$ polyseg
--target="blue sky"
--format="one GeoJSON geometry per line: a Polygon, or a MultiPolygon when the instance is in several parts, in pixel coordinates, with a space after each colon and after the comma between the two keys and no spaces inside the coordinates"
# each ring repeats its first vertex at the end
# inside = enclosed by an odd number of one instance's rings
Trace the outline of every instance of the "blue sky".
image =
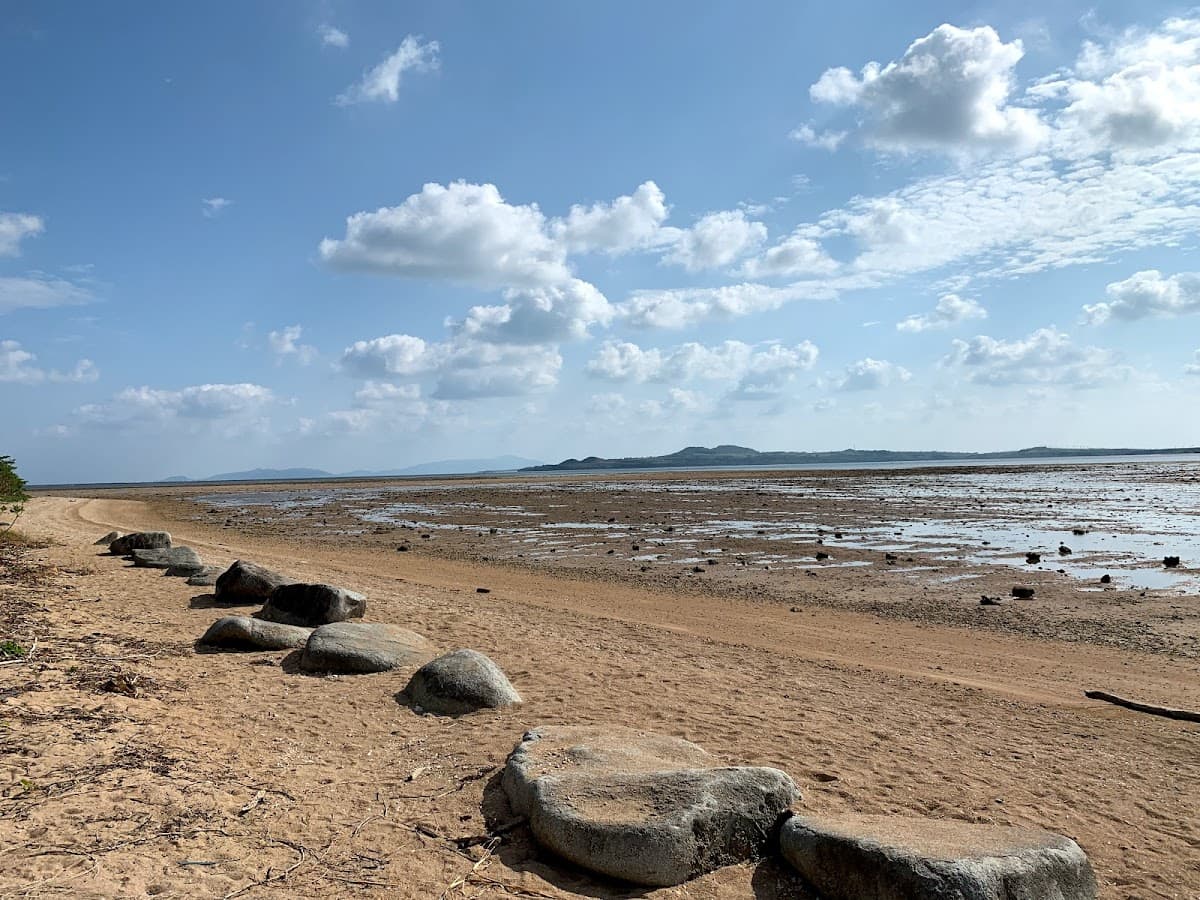
{"type": "Polygon", "coordinates": [[[0,445],[33,481],[154,479],[268,465],[381,470],[439,458],[519,454],[540,459],[667,452],[688,444],[740,443],[764,449],[923,448],[983,450],[1038,445],[1200,445],[1194,411],[1200,388],[1200,12],[1154,3],[1051,4],[539,3],[86,4],[10,1],[0,20],[0,445]]]}

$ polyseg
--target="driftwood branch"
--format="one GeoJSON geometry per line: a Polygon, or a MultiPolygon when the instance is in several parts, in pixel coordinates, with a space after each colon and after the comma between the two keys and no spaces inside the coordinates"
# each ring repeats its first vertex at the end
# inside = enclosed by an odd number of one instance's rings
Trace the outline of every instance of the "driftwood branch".
{"type": "Polygon", "coordinates": [[[1132,701],[1103,691],[1090,690],[1084,692],[1085,697],[1102,701],[1143,713],[1178,720],[1193,722],[1200,722],[1200,712],[1172,708],[1132,701]]]}

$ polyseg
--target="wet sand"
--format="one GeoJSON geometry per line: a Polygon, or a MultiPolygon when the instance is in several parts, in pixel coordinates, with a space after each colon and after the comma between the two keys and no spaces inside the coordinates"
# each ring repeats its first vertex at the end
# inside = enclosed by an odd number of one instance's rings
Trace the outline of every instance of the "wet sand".
{"type": "MultiPolygon", "coordinates": [[[[1138,714],[1082,698],[1095,687],[1154,703],[1200,709],[1194,595],[1124,589],[1079,596],[1088,580],[991,562],[969,590],[954,582],[910,582],[874,548],[830,549],[833,528],[850,535],[853,520],[834,521],[834,506],[745,516],[747,502],[771,509],[757,487],[737,487],[718,509],[686,506],[675,494],[624,496],[610,487],[514,502],[511,487],[466,487],[472,502],[502,510],[413,517],[445,528],[402,528],[403,522],[363,523],[345,504],[283,522],[253,506],[236,515],[192,496],[236,490],[192,487],[89,499],[40,498],[31,505],[26,531],[55,542],[31,556],[41,567],[0,577],[5,633],[39,641],[31,662],[0,667],[0,711],[4,719],[0,835],[0,896],[225,896],[272,877],[249,896],[634,896],[538,852],[518,825],[488,852],[488,829],[509,821],[495,771],[526,727],[559,722],[632,725],[685,737],[735,763],[777,765],[796,778],[806,811],[896,812],[1048,827],[1078,839],[1094,861],[1105,898],[1200,896],[1200,820],[1192,786],[1200,774],[1200,727],[1138,714]],[[527,702],[515,710],[448,719],[418,716],[395,700],[405,674],[323,678],[296,674],[285,653],[194,653],[191,642],[221,613],[202,590],[102,555],[89,543],[107,530],[162,527],[218,565],[240,557],[366,592],[369,620],[398,622],[425,634],[441,648],[473,647],[489,654],[508,672],[527,702]],[[644,564],[630,545],[713,521],[801,521],[832,532],[789,553],[828,552],[839,561],[870,557],[871,566],[767,570],[728,563],[780,541],[718,537],[719,565],[644,564]],[[565,559],[528,558],[512,507],[545,514],[552,502],[555,521],[621,526],[598,547],[565,559]],[[980,609],[977,595],[1011,586],[1017,573],[1038,587],[1038,600],[980,609]],[[141,697],[96,690],[117,673],[140,676],[141,697]]],[[[808,897],[785,867],[768,861],[725,869],[653,897],[808,897]]],[[[413,503],[446,502],[442,486],[423,482],[413,503]]],[[[976,574],[980,563],[939,561],[954,574],[976,574]]]]}

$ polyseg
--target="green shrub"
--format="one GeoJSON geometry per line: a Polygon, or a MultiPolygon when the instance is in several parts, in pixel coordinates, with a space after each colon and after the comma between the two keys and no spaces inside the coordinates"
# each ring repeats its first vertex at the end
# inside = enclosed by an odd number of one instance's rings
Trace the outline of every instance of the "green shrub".
{"type": "Polygon", "coordinates": [[[30,498],[25,490],[26,484],[17,472],[15,462],[12,457],[0,455],[0,517],[8,518],[8,522],[0,522],[0,534],[7,533],[14,525],[24,510],[24,504],[30,498]]]}

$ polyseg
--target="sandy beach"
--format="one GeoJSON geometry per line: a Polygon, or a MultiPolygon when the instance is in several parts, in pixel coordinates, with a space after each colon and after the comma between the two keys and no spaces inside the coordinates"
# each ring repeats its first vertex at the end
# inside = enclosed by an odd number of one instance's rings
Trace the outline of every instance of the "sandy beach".
{"type": "MultiPolygon", "coordinates": [[[[1188,898],[1200,895],[1200,811],[1191,786],[1200,775],[1200,726],[1140,714],[1083,698],[1083,690],[1100,689],[1154,703],[1200,710],[1197,609],[1191,571],[1162,589],[1124,581],[1097,592],[1090,576],[968,554],[908,535],[903,549],[880,550],[878,502],[863,475],[786,476],[807,507],[801,511],[780,500],[781,477],[761,473],[758,485],[716,476],[722,494],[693,491],[697,476],[654,476],[665,492],[606,477],[569,491],[563,482],[402,485],[408,508],[363,520],[360,513],[396,505],[396,484],[351,486],[383,495],[328,498],[315,507],[220,503],[222,493],[325,490],[312,485],[152,488],[35,498],[20,525],[41,547],[6,553],[0,588],[4,634],[35,648],[28,659],[0,666],[0,896],[265,896],[810,898],[784,863],[771,859],[721,869],[682,886],[647,892],[604,881],[541,851],[511,814],[497,780],[506,755],[528,727],[559,723],[627,725],[687,738],[731,763],[779,767],[796,779],[803,810],[896,813],[1048,828],[1076,839],[1089,854],[1105,898],[1188,898]],[[219,567],[246,558],[303,579],[341,584],[368,595],[367,620],[403,624],[445,649],[473,647],[500,663],[526,701],[520,707],[453,718],[423,717],[397,701],[406,673],[317,678],[299,673],[287,653],[197,653],[192,643],[219,614],[208,591],[105,555],[92,542],[107,531],[163,528],[219,567]],[[550,525],[582,522],[606,537],[545,535],[527,544],[518,522],[538,516],[550,525]],[[981,608],[979,595],[1006,595],[1013,584],[1035,584],[1038,598],[981,608]],[[449,498],[467,498],[474,508],[432,509],[449,498]],[[730,523],[711,535],[689,534],[715,520],[730,523]],[[673,549],[671,537],[698,542],[673,549]]],[[[1144,498],[1149,508],[1173,485],[1194,489],[1189,470],[1165,475],[1144,498]]],[[[937,518],[915,490],[903,499],[905,521],[937,518]]],[[[1116,573],[1153,567],[1138,537],[1128,564],[1103,560],[1116,573]]],[[[1098,531],[1102,516],[1084,523],[1064,493],[1062,517],[1098,531]]],[[[964,528],[974,527],[956,502],[939,501],[964,528]]],[[[879,475],[894,489],[921,479],[879,475]]]]}

